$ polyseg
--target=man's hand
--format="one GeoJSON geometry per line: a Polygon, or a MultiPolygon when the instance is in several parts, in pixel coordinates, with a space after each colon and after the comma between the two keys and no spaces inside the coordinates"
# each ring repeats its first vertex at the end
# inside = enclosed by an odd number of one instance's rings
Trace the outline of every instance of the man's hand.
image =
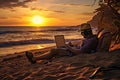
{"type": "Polygon", "coordinates": [[[72,49],[72,48],[69,44],[65,44],[65,46],[67,49],[71,51],[72,49]]]}
{"type": "Polygon", "coordinates": [[[68,45],[72,47],[73,47],[73,44],[70,42],[68,42],[68,45]]]}

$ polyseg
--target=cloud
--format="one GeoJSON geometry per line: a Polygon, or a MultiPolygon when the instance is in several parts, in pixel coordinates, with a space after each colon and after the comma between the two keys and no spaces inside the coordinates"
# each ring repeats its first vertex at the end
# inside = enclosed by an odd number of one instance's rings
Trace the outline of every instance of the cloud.
{"type": "Polygon", "coordinates": [[[88,4],[75,3],[71,3],[59,4],[57,2],[57,5],[67,6],[71,6],[75,7],[73,6],[78,7],[84,6],[88,7],[93,6],[88,4]]]}
{"type": "Polygon", "coordinates": [[[75,4],[80,3],[84,3],[86,1],[78,0],[53,0],[54,3],[58,3],[67,4],[75,4]]]}
{"type": "Polygon", "coordinates": [[[88,6],[89,7],[93,5],[85,5],[83,6],[88,6]]]}
{"type": "Polygon", "coordinates": [[[10,26],[11,25],[24,25],[25,23],[24,22],[20,22],[14,21],[15,22],[11,21],[6,21],[8,22],[4,21],[2,22],[0,22],[0,25],[4,25],[2,26],[6,25],[10,26]]]}
{"type": "Polygon", "coordinates": [[[23,1],[17,0],[0,0],[0,8],[8,8],[21,7],[27,7],[26,3],[31,2],[36,0],[21,0],[23,1]]]}
{"type": "Polygon", "coordinates": [[[17,11],[13,9],[9,10],[13,12],[15,11],[17,11]]]}
{"type": "Polygon", "coordinates": [[[4,20],[13,19],[22,19],[23,17],[22,16],[18,16],[10,17],[2,17],[1,15],[0,20],[4,20]]]}
{"type": "Polygon", "coordinates": [[[65,11],[59,10],[50,10],[39,8],[31,8],[31,10],[35,10],[44,11],[48,11],[58,13],[65,13],[65,11]]]}
{"type": "Polygon", "coordinates": [[[65,4],[76,5],[85,4],[83,5],[89,4],[90,5],[95,1],[93,0],[53,0],[54,3],[61,4],[65,4]]]}
{"type": "Polygon", "coordinates": [[[0,19],[9,19],[6,17],[0,17],[0,19]]]}
{"type": "Polygon", "coordinates": [[[41,8],[31,8],[31,10],[35,10],[42,11],[49,11],[41,8]]]}
{"type": "Polygon", "coordinates": [[[82,13],[78,14],[80,15],[93,15],[95,13],[89,12],[84,12],[82,13]]]}
{"type": "Polygon", "coordinates": [[[72,3],[70,4],[64,4],[62,5],[69,6],[81,6],[81,4],[76,4],[72,3]]]}
{"type": "Polygon", "coordinates": [[[65,13],[65,11],[55,10],[52,11],[54,12],[61,13],[65,13]]]}

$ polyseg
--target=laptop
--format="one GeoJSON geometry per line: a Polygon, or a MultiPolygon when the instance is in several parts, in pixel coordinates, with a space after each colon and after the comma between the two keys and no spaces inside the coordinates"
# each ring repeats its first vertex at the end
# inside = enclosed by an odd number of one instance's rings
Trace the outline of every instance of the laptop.
{"type": "Polygon", "coordinates": [[[55,39],[56,47],[59,48],[65,48],[65,40],[64,35],[55,35],[54,37],[55,39]]]}

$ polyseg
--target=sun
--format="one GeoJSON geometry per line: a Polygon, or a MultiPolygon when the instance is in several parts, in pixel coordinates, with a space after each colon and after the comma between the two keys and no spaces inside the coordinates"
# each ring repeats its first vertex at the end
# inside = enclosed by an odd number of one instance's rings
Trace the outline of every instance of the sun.
{"type": "Polygon", "coordinates": [[[32,22],[32,23],[36,25],[43,24],[44,20],[44,18],[38,15],[34,16],[33,15],[32,22]]]}

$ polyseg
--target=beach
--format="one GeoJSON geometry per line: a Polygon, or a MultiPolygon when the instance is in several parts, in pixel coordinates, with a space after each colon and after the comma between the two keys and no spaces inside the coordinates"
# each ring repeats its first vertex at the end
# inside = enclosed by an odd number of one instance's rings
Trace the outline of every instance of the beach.
{"type": "Polygon", "coordinates": [[[28,60],[25,55],[25,52],[28,51],[32,52],[34,56],[38,56],[44,53],[49,51],[54,48],[56,48],[55,46],[54,35],[64,35],[66,42],[73,41],[73,42],[82,39],[81,35],[80,34],[77,30],[78,30],[78,27],[70,27],[66,26],[68,27],[55,27],[35,28],[22,27],[24,28],[16,27],[13,29],[6,27],[1,27],[0,36],[0,80],[120,80],[120,61],[119,63],[120,59],[119,60],[120,54],[120,44],[117,44],[110,48],[110,52],[97,52],[92,54],[88,54],[86,53],[77,55],[72,57],[68,56],[59,57],[59,56],[53,58],[49,60],[40,60],[35,64],[31,64],[28,60]]]}
{"type": "MultiPolygon", "coordinates": [[[[71,57],[66,56],[62,57],[57,57],[50,60],[40,60],[35,64],[31,64],[27,59],[24,52],[14,54],[10,54],[5,56],[1,56],[0,59],[0,80],[120,80],[120,57],[120,44],[116,44],[111,50],[112,50],[111,52],[101,53],[98,52],[93,54],[82,54],[71,57]],[[90,76],[96,71],[94,70],[96,70],[100,68],[102,68],[104,69],[100,71],[93,77],[90,76]]],[[[34,56],[37,56],[48,51],[52,48],[56,48],[54,46],[52,47],[44,48],[42,49],[30,50],[33,54],[34,52],[34,56]]]]}

